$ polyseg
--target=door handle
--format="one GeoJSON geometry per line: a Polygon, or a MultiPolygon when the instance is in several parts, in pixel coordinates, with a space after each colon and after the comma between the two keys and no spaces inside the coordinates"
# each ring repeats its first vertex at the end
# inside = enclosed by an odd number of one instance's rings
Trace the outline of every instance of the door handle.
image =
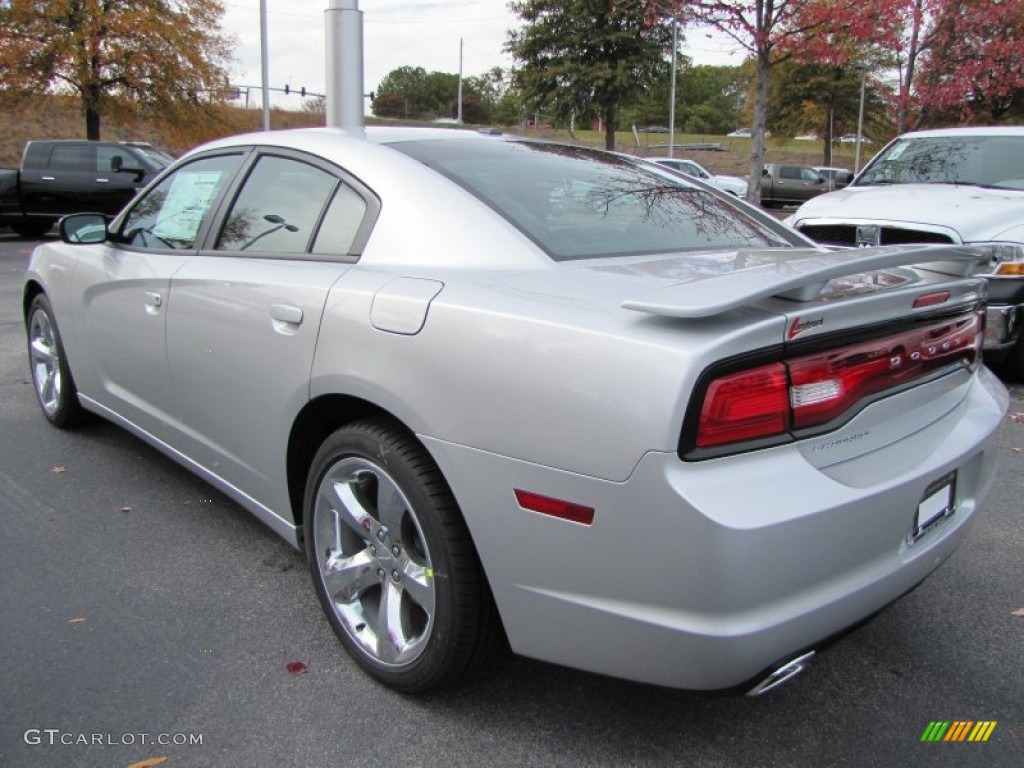
{"type": "Polygon", "coordinates": [[[41,176],[42,180],[49,181],[54,181],[56,177],[50,176],[41,176]]]}
{"type": "Polygon", "coordinates": [[[301,308],[295,306],[282,304],[275,304],[270,306],[270,312],[271,316],[274,320],[295,325],[301,324],[303,317],[303,312],[301,308]]]}
{"type": "Polygon", "coordinates": [[[146,291],[145,294],[145,302],[148,307],[159,308],[162,304],[162,295],[157,292],[146,291]]]}
{"type": "Polygon", "coordinates": [[[109,183],[109,179],[107,178],[98,178],[97,177],[96,182],[103,183],[109,183]]]}

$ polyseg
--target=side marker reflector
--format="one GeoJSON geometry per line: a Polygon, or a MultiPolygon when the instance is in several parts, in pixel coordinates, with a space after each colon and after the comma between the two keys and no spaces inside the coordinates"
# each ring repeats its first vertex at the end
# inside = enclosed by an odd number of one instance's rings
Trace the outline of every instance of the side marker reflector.
{"type": "Polygon", "coordinates": [[[524,509],[586,525],[592,525],[595,512],[593,508],[554,498],[516,489],[515,494],[518,504],[524,509]]]}

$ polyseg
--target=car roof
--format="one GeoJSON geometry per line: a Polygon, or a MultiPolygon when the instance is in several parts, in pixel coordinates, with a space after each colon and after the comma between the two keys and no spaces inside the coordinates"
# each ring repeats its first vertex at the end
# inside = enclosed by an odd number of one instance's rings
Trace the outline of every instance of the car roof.
{"type": "Polygon", "coordinates": [[[921,137],[926,138],[961,136],[1024,136],[1024,126],[972,126],[941,129],[933,129],[902,134],[899,138],[921,137]]]}

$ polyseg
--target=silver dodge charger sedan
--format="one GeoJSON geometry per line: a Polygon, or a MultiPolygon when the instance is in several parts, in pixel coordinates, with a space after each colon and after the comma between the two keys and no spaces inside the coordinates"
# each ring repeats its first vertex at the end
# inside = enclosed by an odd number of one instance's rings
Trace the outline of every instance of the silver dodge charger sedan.
{"type": "Polygon", "coordinates": [[[332,128],[255,134],[212,142],[181,158],[112,221],[81,213],[61,221],[61,240],[35,249],[23,289],[32,379],[45,418],[65,429],[96,413],[154,445],[223,491],[308,555],[315,592],[343,646],[370,675],[401,691],[419,691],[454,682],[478,666],[503,636],[519,654],[626,679],[690,689],[771,688],[802,670],[815,649],[911,590],[960,545],[991,486],[994,435],[1008,404],[1005,390],[980,362],[985,282],[973,277],[980,255],[967,247],[895,247],[831,254],[733,197],[650,165],[588,149],[441,129],[380,129],[358,138],[332,128]]]}

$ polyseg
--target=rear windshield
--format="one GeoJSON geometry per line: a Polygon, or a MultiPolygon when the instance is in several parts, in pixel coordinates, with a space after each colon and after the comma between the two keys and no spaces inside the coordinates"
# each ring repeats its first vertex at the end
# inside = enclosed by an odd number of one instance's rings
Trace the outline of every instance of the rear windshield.
{"type": "Polygon", "coordinates": [[[639,166],[632,160],[579,147],[517,141],[468,139],[460,140],[399,142],[390,146],[418,160],[457,183],[499,213],[540,246],[554,261],[729,248],[779,247],[790,244],[730,203],[673,176],[639,166]]]}
{"type": "Polygon", "coordinates": [[[959,184],[1006,189],[1024,190],[1024,136],[949,136],[945,137],[910,137],[899,139],[881,152],[864,171],[856,185],[923,183],[959,184]]]}

